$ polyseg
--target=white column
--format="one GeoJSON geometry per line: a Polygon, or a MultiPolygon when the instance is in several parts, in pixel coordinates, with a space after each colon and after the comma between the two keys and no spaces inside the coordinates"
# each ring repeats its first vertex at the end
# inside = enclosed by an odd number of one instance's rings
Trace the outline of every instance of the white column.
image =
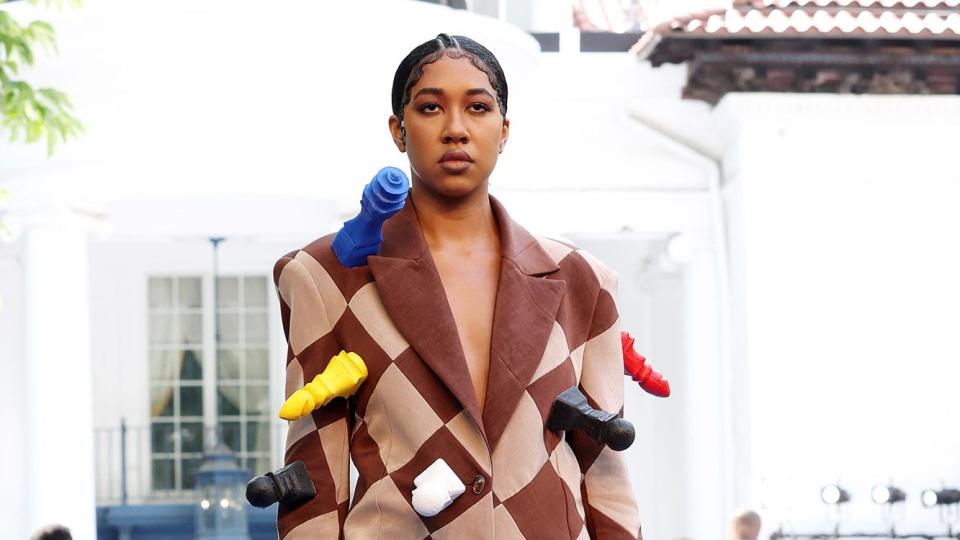
{"type": "Polygon", "coordinates": [[[96,538],[94,476],[90,336],[89,323],[90,309],[87,242],[87,228],[81,219],[72,215],[69,209],[46,212],[32,221],[23,236],[25,330],[26,512],[27,530],[32,531],[54,522],[69,527],[74,538],[96,538]]]}
{"type": "Polygon", "coordinates": [[[0,308],[0,423],[3,427],[6,444],[0,446],[0,454],[4,468],[4,493],[0,495],[0,538],[29,538],[23,520],[25,502],[22,494],[25,487],[26,472],[25,468],[26,450],[23,443],[25,435],[25,397],[24,390],[25,372],[23,346],[23,289],[21,257],[21,245],[17,242],[7,243],[0,238],[0,300],[3,304],[0,308]]]}

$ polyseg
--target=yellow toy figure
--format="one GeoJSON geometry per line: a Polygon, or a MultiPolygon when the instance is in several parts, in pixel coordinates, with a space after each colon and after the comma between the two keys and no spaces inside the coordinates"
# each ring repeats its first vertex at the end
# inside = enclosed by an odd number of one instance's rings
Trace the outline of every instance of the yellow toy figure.
{"type": "Polygon", "coordinates": [[[316,376],[314,380],[292,394],[282,406],[279,415],[283,419],[290,421],[298,420],[330,402],[335,397],[347,397],[354,394],[367,377],[368,373],[367,367],[359,355],[352,352],[341,351],[333,357],[324,371],[316,376]]]}

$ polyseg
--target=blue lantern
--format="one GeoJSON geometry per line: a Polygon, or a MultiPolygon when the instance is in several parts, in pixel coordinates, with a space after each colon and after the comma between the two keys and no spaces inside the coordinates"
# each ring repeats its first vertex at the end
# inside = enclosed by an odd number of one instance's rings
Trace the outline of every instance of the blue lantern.
{"type": "Polygon", "coordinates": [[[205,451],[202,464],[196,474],[195,490],[197,501],[195,513],[195,540],[250,540],[245,507],[244,493],[248,473],[239,467],[232,451],[221,443],[205,451]]]}

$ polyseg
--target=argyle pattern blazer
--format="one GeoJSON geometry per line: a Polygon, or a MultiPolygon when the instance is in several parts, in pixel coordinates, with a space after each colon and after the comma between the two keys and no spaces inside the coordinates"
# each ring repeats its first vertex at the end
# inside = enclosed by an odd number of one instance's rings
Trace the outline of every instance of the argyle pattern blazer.
{"type": "Polygon", "coordinates": [[[338,399],[289,425],[285,462],[304,461],[318,492],[314,499],[294,509],[279,508],[279,537],[284,540],[317,539],[640,539],[638,512],[623,457],[577,432],[554,432],[545,427],[554,398],[562,391],[577,384],[595,408],[622,414],[624,377],[615,303],[616,275],[589,254],[560,242],[533,236],[511,220],[499,202],[490,198],[500,228],[502,255],[491,342],[486,407],[479,409],[451,310],[411,202],[384,224],[381,252],[361,268],[344,268],[331,250],[332,234],[278,260],[274,272],[287,344],[286,396],[310,382],[341,349],[360,354],[370,375],[351,399],[338,399]],[[414,478],[441,457],[465,484],[465,492],[435,517],[420,517],[410,504],[414,478]],[[350,458],[360,474],[349,509],[350,458]]]}

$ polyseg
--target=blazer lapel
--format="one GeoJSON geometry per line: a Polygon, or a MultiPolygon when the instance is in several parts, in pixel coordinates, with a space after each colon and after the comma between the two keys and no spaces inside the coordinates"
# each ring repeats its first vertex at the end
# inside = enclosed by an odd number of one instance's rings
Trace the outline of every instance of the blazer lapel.
{"type": "Polygon", "coordinates": [[[565,281],[544,279],[544,276],[558,270],[557,266],[532,235],[513,221],[499,202],[491,196],[491,202],[500,227],[502,258],[491,340],[490,363],[483,421],[490,449],[495,449],[517,404],[540,362],[555,321],[565,290],[565,281]]]}
{"type": "Polygon", "coordinates": [[[385,308],[392,321],[411,346],[444,383],[474,420],[491,449],[495,448],[514,410],[542,357],[565,291],[565,281],[543,279],[559,268],[532,235],[513,221],[499,202],[491,196],[490,201],[500,229],[502,257],[492,331],[487,392],[484,410],[480,411],[456,326],[440,277],[421,232],[414,207],[409,199],[402,210],[384,224],[380,254],[368,257],[368,265],[385,308]]]}
{"type": "Polygon", "coordinates": [[[384,306],[393,323],[415,351],[443,382],[472,418],[484,436],[480,410],[469,373],[456,326],[440,277],[421,232],[412,203],[409,199],[400,213],[385,222],[383,230],[383,241],[378,255],[368,257],[368,264],[384,306]]]}

